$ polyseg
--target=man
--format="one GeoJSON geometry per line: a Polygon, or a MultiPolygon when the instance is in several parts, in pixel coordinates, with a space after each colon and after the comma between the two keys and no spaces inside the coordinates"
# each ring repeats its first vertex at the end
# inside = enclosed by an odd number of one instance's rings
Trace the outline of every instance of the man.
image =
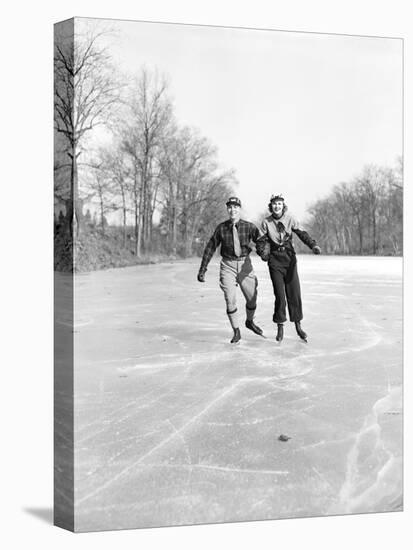
{"type": "Polygon", "coordinates": [[[236,197],[230,197],[226,203],[229,219],[218,225],[205,248],[198,274],[198,281],[204,282],[208,264],[218,246],[221,245],[220,286],[224,293],[227,314],[233,331],[232,343],[238,343],[241,337],[236,297],[236,291],[238,284],[246,300],[246,319],[245,326],[258,335],[262,335],[262,331],[253,321],[256,308],[258,282],[253,270],[250,255],[251,249],[249,245],[251,241],[256,242],[259,237],[259,230],[255,225],[240,218],[241,201],[236,197]]]}
{"type": "Polygon", "coordinates": [[[315,254],[320,254],[321,250],[315,240],[311,238],[307,232],[302,230],[297,221],[288,211],[282,195],[273,195],[269,200],[268,208],[271,215],[264,219],[261,226],[261,237],[257,244],[257,252],[265,262],[267,260],[275,298],[273,322],[277,324],[277,333],[276,340],[282,342],[284,333],[284,324],[286,320],[286,303],[288,303],[290,321],[295,323],[296,332],[301,339],[307,342],[307,335],[301,327],[301,321],[303,317],[300,284],[297,269],[297,260],[292,240],[294,232],[315,254]]]}

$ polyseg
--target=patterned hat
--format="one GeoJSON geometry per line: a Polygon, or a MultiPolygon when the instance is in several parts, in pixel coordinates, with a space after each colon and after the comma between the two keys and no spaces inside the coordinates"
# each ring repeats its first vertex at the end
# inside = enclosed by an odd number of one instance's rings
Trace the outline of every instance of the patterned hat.
{"type": "Polygon", "coordinates": [[[231,205],[233,205],[241,207],[241,202],[239,198],[235,197],[230,197],[226,203],[226,205],[227,207],[231,205]]]}
{"type": "Polygon", "coordinates": [[[284,197],[280,194],[273,194],[271,197],[269,202],[271,203],[277,201],[283,201],[284,203],[284,197]]]}

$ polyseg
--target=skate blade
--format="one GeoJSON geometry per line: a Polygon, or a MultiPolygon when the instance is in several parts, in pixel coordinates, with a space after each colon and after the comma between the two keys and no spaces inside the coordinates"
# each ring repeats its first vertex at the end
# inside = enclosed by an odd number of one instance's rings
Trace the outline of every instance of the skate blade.
{"type": "Polygon", "coordinates": [[[261,337],[266,338],[266,336],[262,333],[260,334],[254,331],[253,329],[247,327],[245,327],[249,330],[254,334],[261,337]]]}

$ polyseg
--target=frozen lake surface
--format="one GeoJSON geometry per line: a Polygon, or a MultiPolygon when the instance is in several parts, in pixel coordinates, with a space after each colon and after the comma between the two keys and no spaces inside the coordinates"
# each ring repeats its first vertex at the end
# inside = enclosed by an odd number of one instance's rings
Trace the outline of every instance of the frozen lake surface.
{"type": "MultiPolygon", "coordinates": [[[[257,257],[252,258],[260,284],[256,322],[264,329],[264,339],[241,327],[242,339],[238,346],[229,344],[232,332],[226,316],[224,298],[218,284],[218,256],[210,264],[205,285],[197,282],[198,260],[75,274],[75,528],[79,531],[389,511],[402,509],[402,259],[396,258],[299,256],[304,312],[303,327],[309,335],[308,345],[299,340],[291,323],[286,324],[284,342],[275,342],[275,326],[272,322],[273,296],[266,265],[257,257]],[[285,442],[278,440],[281,433],[291,438],[285,442]]],[[[244,301],[239,294],[239,309],[244,313],[244,301]]]]}

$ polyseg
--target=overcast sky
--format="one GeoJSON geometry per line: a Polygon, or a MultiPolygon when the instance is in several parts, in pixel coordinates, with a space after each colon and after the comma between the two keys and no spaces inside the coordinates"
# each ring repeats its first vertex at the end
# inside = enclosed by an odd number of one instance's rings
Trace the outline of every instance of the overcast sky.
{"type": "MultiPolygon", "coordinates": [[[[306,206],[329,193],[334,184],[348,180],[360,173],[364,165],[372,163],[391,166],[402,152],[402,40],[335,35],[118,21],[108,23],[118,31],[116,39],[111,39],[111,52],[120,69],[130,74],[138,72],[141,66],[154,67],[169,77],[171,94],[179,123],[196,127],[218,147],[220,164],[225,168],[234,168],[240,184],[236,192],[243,202],[245,217],[251,219],[263,212],[272,193],[283,193],[290,208],[299,219],[305,220],[306,206]]],[[[80,29],[88,20],[76,19],[80,29]]]]}

